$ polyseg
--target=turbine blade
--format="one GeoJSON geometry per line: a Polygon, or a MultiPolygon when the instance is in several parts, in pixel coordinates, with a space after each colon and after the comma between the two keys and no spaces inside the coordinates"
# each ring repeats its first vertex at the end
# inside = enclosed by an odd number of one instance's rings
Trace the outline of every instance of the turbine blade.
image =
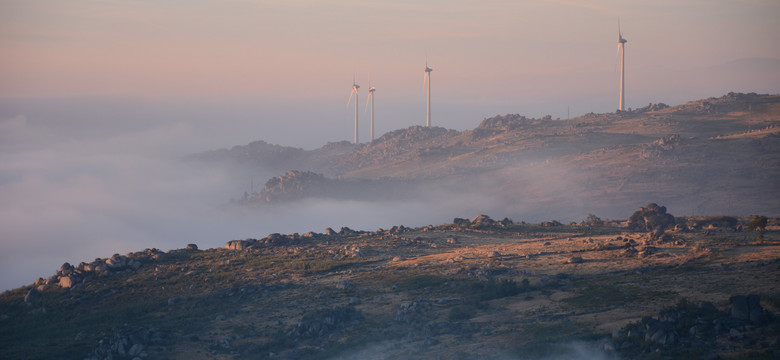
{"type": "Polygon", "coordinates": [[[355,87],[353,87],[351,92],[349,98],[347,105],[348,107],[351,102],[352,97],[355,93],[356,92],[354,88],[355,87]]]}
{"type": "Polygon", "coordinates": [[[373,92],[369,91],[367,96],[366,97],[366,104],[364,108],[364,115],[367,112],[368,106],[369,103],[372,96],[373,96],[373,92]]]}

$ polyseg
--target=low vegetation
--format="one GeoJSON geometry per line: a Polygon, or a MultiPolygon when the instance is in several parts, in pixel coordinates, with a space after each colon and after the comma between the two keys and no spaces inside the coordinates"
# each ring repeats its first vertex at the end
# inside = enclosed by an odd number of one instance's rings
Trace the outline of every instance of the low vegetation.
{"type": "MultiPolygon", "coordinates": [[[[776,356],[780,238],[776,219],[762,219],[764,240],[759,247],[743,241],[740,225],[746,228],[756,218],[698,219],[706,228],[670,225],[663,207],[652,204],[642,209],[661,216],[636,229],[590,216],[581,223],[515,223],[508,219],[495,221],[483,215],[470,220],[457,219],[452,224],[365,232],[346,229],[328,234],[289,235],[271,234],[268,238],[227,244],[225,249],[198,250],[196,245],[164,253],[150,249],[75,266],[67,265],[49,279],[0,294],[0,358],[19,359],[75,358],[82,359],[180,359],[199,358],[236,359],[410,358],[489,358],[557,355],[569,348],[597,356],[611,355],[632,358],[678,357],[694,344],[702,356],[776,356]],[[711,327],[697,327],[705,319],[711,327]]],[[[670,224],[689,224],[694,220],[678,218],[670,224]]]]}

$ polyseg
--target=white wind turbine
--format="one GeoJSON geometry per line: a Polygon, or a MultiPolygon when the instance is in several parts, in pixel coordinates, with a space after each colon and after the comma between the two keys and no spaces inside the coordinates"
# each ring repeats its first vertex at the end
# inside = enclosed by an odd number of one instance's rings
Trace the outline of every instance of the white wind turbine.
{"type": "Polygon", "coordinates": [[[624,87],[625,83],[624,79],[625,71],[625,43],[628,41],[622,36],[622,32],[620,28],[620,21],[619,24],[619,30],[618,47],[617,51],[618,55],[622,55],[621,62],[620,86],[619,109],[620,111],[624,111],[625,109],[624,105],[625,91],[624,87]]]}
{"type": "Polygon", "coordinates": [[[353,84],[349,99],[347,105],[348,107],[354,94],[355,98],[355,105],[354,126],[354,143],[358,145],[358,90],[360,87],[356,82],[353,76],[353,84]]]}
{"type": "Polygon", "coordinates": [[[427,91],[427,104],[426,127],[430,127],[431,123],[430,119],[431,111],[430,103],[431,97],[431,86],[430,73],[434,70],[428,66],[426,58],[425,72],[424,77],[424,87],[426,82],[428,86],[427,91]]]}
{"type": "Polygon", "coordinates": [[[368,108],[368,104],[370,100],[371,105],[370,126],[370,132],[371,142],[375,141],[374,140],[374,97],[375,87],[371,86],[370,76],[369,79],[369,86],[367,98],[366,109],[368,108]]]}

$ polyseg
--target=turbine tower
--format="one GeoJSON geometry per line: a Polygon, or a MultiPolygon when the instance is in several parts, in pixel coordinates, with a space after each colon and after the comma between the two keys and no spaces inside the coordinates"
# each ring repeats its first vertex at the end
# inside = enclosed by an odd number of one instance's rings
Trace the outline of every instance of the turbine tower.
{"type": "Polygon", "coordinates": [[[370,99],[371,106],[370,123],[370,132],[371,142],[375,141],[374,140],[374,97],[375,87],[371,86],[371,82],[369,77],[369,86],[367,98],[366,108],[368,108],[368,103],[370,99]]]}
{"type": "Polygon", "coordinates": [[[349,99],[347,105],[347,107],[350,103],[353,95],[355,96],[355,103],[354,126],[354,143],[358,145],[358,90],[360,87],[356,82],[353,76],[353,83],[352,88],[349,99]]]}
{"type": "Polygon", "coordinates": [[[427,89],[427,108],[426,123],[426,127],[431,127],[431,109],[430,104],[431,96],[431,86],[430,73],[434,70],[428,66],[426,58],[425,72],[424,77],[424,86],[427,81],[428,88],[427,89]]]}
{"type": "Polygon", "coordinates": [[[625,108],[624,104],[625,96],[625,88],[624,90],[625,80],[624,76],[625,74],[625,43],[628,41],[622,36],[622,32],[620,29],[620,22],[619,24],[619,37],[617,42],[618,44],[618,52],[621,56],[621,63],[620,86],[619,110],[624,112],[625,108]]]}

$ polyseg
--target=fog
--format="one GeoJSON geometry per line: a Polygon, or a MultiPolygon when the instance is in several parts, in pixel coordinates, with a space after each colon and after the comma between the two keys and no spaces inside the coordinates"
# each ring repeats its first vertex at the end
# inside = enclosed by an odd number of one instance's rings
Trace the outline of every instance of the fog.
{"type": "MultiPolygon", "coordinates": [[[[264,237],[270,233],[323,232],[326,227],[374,230],[395,225],[416,226],[449,222],[455,217],[472,217],[482,213],[501,218],[522,212],[518,205],[496,199],[492,182],[462,185],[455,183],[432,186],[425,199],[376,203],[328,200],[307,200],[283,205],[246,208],[230,205],[229,200],[247,192],[253,179],[257,190],[270,177],[279,174],[253,170],[239,172],[222,166],[208,166],[182,159],[188,154],[260,140],[316,148],[330,141],[340,141],[338,132],[316,131],[301,134],[305,141],[293,141],[292,131],[299,128],[295,123],[279,126],[273,123],[282,110],[207,104],[163,104],[153,102],[98,99],[63,99],[57,100],[4,100],[0,120],[0,271],[0,289],[7,290],[31,283],[39,277],[50,277],[65,262],[76,264],[147,248],[176,249],[193,242],[201,248],[222,247],[228,240],[264,237]]],[[[475,116],[471,128],[482,119],[475,116]]],[[[314,115],[302,111],[303,119],[314,115]]],[[[337,106],[334,111],[345,111],[337,106]]]]}

